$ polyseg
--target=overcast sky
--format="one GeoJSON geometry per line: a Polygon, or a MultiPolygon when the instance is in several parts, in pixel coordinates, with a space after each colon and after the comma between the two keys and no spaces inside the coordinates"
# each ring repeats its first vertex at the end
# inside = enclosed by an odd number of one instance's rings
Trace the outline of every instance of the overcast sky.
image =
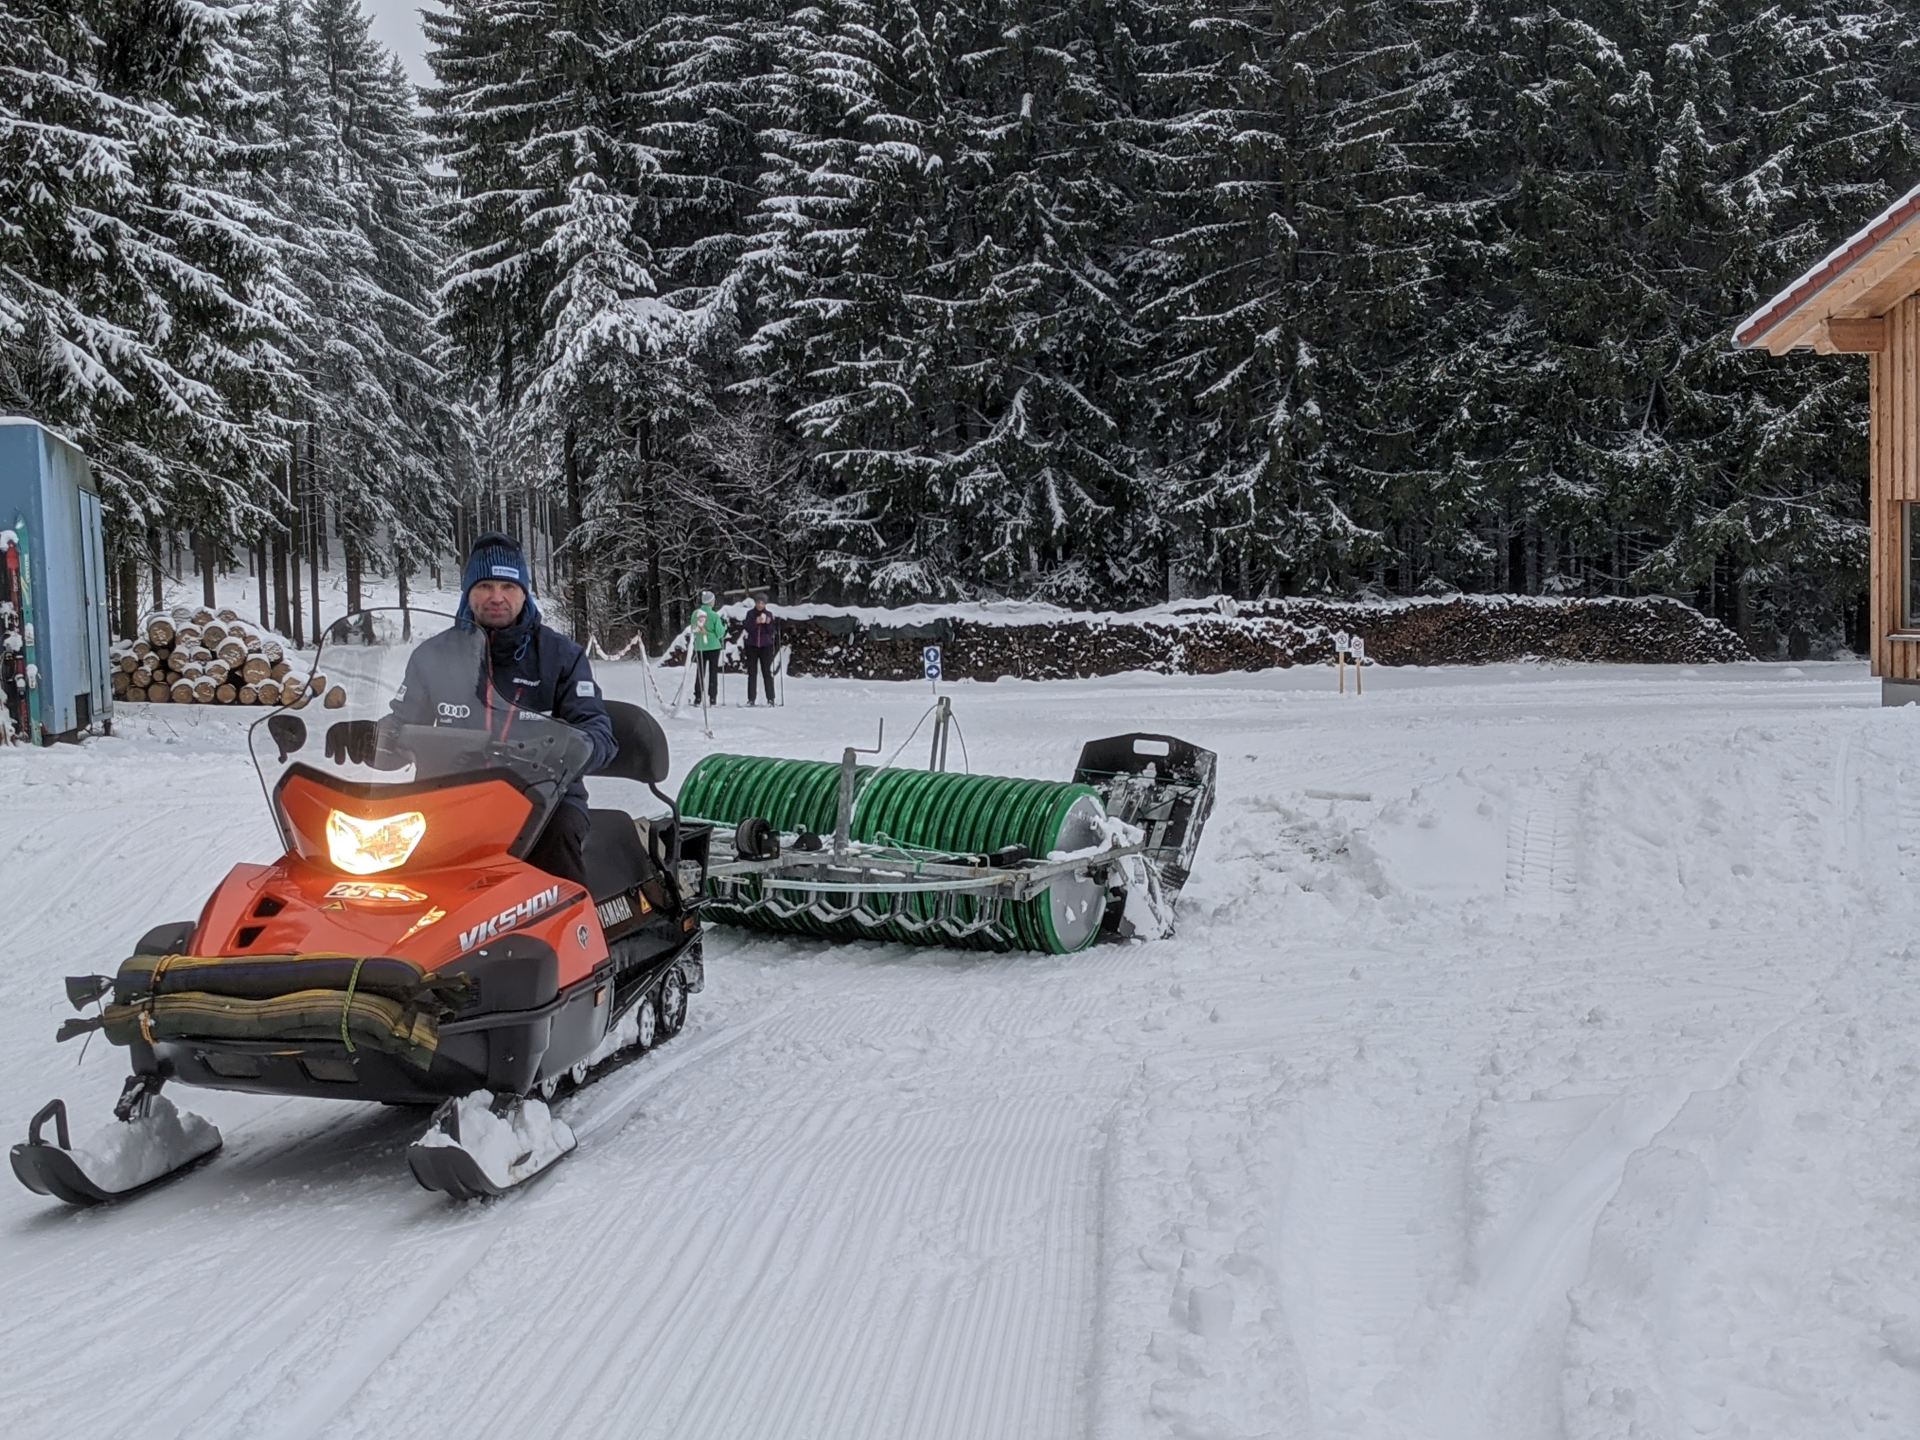
{"type": "Polygon", "coordinates": [[[424,60],[425,40],[420,26],[419,11],[425,0],[362,0],[365,10],[371,18],[372,37],[400,58],[417,86],[429,82],[431,77],[424,60]]]}

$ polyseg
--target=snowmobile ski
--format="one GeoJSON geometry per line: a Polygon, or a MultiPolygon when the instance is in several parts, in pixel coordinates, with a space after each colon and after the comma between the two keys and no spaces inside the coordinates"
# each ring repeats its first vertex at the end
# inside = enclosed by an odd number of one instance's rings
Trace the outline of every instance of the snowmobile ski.
{"type": "Polygon", "coordinates": [[[28,1189],[80,1208],[127,1198],[175,1178],[211,1158],[223,1145],[218,1129],[198,1115],[178,1111],[171,1102],[146,1089],[136,1094],[130,1089],[136,1104],[129,1107],[128,1117],[105,1128],[77,1151],[71,1144],[64,1102],[54,1099],[33,1118],[27,1141],[11,1148],[10,1159],[15,1175],[28,1189]],[[57,1144],[42,1140],[42,1130],[49,1118],[54,1121],[57,1144]]]}
{"type": "Polygon", "coordinates": [[[442,1102],[426,1134],[408,1148],[408,1165],[421,1187],[461,1200],[503,1195],[546,1171],[578,1145],[570,1126],[553,1116],[543,1100],[511,1100],[497,1105],[491,1092],[483,1090],[442,1102]]]}

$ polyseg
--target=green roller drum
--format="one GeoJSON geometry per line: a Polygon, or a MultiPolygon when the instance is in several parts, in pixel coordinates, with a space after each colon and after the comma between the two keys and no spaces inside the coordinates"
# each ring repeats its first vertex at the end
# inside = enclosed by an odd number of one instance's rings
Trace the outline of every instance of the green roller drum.
{"type": "MultiPolygon", "coordinates": [[[[929,859],[989,855],[1018,844],[1035,860],[1090,849],[1101,842],[1105,814],[1100,794],[1088,785],[1017,778],[864,767],[856,770],[851,840],[929,859]]],[[[714,918],[765,930],[835,939],[874,938],[992,950],[1026,949],[1063,955],[1091,945],[1099,935],[1106,905],[1105,887],[1095,878],[1063,874],[1034,899],[1002,905],[998,924],[966,936],[940,938],[938,930],[913,930],[893,922],[878,926],[801,914],[784,918],[716,903],[714,918]]],[[[756,814],[787,835],[801,829],[830,836],[835,826],[841,766],[828,762],[720,754],[705,757],[688,776],[678,799],[683,815],[733,826],[756,814]]],[[[971,894],[949,898],[930,892],[907,894],[904,913],[922,922],[937,917],[944,901],[960,922],[976,920],[982,901],[971,894]]],[[[888,892],[870,896],[869,910],[885,914],[897,898],[888,892]]],[[[762,898],[758,878],[741,881],[753,899],[762,898]]]]}
{"type": "MultiPolygon", "coordinates": [[[[689,774],[679,796],[680,811],[688,816],[731,826],[757,814],[779,831],[790,834],[801,828],[831,834],[834,824],[841,767],[835,763],[720,754],[704,758],[689,774]]],[[[715,917],[758,929],[833,938],[856,938],[849,921],[837,925],[806,915],[785,918],[724,908],[719,908],[715,917]]],[[[758,879],[744,882],[753,899],[761,897],[758,879]]],[[[869,766],[856,770],[856,788],[873,773],[869,766]]]]}

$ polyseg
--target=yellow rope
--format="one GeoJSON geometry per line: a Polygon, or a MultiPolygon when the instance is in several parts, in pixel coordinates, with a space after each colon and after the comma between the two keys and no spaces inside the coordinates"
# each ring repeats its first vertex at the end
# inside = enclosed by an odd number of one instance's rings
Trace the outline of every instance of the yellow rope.
{"type": "Polygon", "coordinates": [[[356,1048],[351,1039],[348,1022],[351,1005],[357,985],[357,981],[366,957],[362,956],[356,959],[345,993],[341,1009],[340,1032],[341,1039],[349,1053],[354,1053],[356,1048]]]}

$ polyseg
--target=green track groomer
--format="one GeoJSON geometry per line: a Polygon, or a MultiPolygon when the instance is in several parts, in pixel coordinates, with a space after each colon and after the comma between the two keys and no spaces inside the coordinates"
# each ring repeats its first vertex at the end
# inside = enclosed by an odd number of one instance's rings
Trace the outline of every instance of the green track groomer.
{"type": "Polygon", "coordinates": [[[1168,736],[1130,735],[1088,743],[1070,782],[860,766],[852,749],[837,763],[722,754],[705,757],[689,774],[678,799],[685,815],[714,822],[716,853],[730,838],[736,858],[709,869],[707,918],[764,930],[837,940],[870,939],[996,951],[1071,953],[1108,938],[1155,937],[1171,933],[1173,903],[1187,877],[1214,797],[1214,754],[1168,736]]]}

